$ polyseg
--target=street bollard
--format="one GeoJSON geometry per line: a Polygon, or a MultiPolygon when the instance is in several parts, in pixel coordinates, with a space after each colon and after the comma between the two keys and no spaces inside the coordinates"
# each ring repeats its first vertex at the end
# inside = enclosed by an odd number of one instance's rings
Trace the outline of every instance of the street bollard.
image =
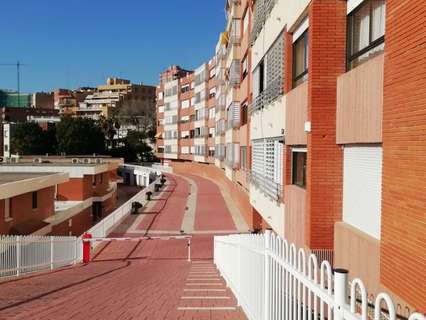
{"type": "Polygon", "coordinates": [[[90,261],[91,241],[84,241],[84,239],[91,239],[93,235],[85,233],[82,237],[83,241],[83,263],[89,263],[90,261]]]}

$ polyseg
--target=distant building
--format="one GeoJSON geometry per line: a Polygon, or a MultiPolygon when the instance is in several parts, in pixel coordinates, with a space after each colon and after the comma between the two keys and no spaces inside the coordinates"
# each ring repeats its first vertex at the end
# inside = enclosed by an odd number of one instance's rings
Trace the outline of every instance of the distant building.
{"type": "Polygon", "coordinates": [[[27,108],[31,107],[32,100],[32,96],[30,94],[20,93],[19,94],[15,91],[11,90],[6,90],[0,89],[0,107],[19,108],[27,108]]]}
{"type": "Polygon", "coordinates": [[[88,95],[93,94],[94,88],[85,87],[76,90],[58,89],[54,91],[54,108],[59,111],[61,115],[73,116],[77,116],[77,109],[80,103],[84,101],[88,95]]]}
{"type": "Polygon", "coordinates": [[[42,109],[53,110],[54,108],[54,94],[53,92],[49,93],[43,92],[38,92],[33,94],[32,95],[32,101],[31,106],[34,108],[38,109],[42,109]]]}
{"type": "Polygon", "coordinates": [[[2,134],[2,138],[3,151],[2,155],[5,157],[10,158],[12,153],[11,148],[11,138],[13,135],[15,127],[16,129],[16,124],[12,123],[6,123],[1,126],[3,127],[2,134]]]}
{"type": "Polygon", "coordinates": [[[57,110],[29,108],[0,108],[0,156],[11,157],[12,155],[11,151],[12,147],[11,139],[13,136],[14,128],[18,123],[33,122],[38,124],[42,129],[47,130],[52,123],[56,123],[60,121],[60,116],[57,110]]]}
{"type": "Polygon", "coordinates": [[[87,96],[85,100],[79,104],[77,111],[78,116],[94,119],[99,119],[100,116],[109,117],[114,113],[117,115],[121,108],[128,108],[133,111],[129,116],[138,116],[138,110],[142,110],[139,115],[141,116],[145,113],[155,113],[155,96],[156,88],[153,86],[148,86],[141,84],[133,84],[128,80],[116,78],[108,78],[106,84],[98,86],[94,93],[87,96]]]}

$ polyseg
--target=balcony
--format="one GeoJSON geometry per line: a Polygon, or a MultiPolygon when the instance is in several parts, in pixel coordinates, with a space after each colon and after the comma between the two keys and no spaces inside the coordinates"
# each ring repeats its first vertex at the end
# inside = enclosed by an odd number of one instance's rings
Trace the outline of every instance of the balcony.
{"type": "Polygon", "coordinates": [[[282,200],[283,191],[283,187],[282,185],[275,182],[270,178],[269,177],[265,177],[255,172],[251,171],[250,173],[249,171],[249,180],[251,184],[252,184],[261,190],[265,195],[278,202],[282,200]]]}
{"type": "Polygon", "coordinates": [[[284,78],[280,77],[271,82],[264,91],[255,98],[252,103],[249,109],[250,113],[253,113],[262,109],[263,107],[268,105],[275,101],[278,97],[282,96],[284,92],[283,89],[283,79],[284,78]]]}
{"type": "Polygon", "coordinates": [[[236,45],[240,44],[241,40],[241,20],[239,19],[234,19],[232,22],[231,26],[231,30],[229,34],[229,43],[232,45],[236,45]]]}
{"type": "Polygon", "coordinates": [[[228,129],[234,129],[239,128],[241,123],[240,114],[240,107],[239,103],[232,103],[229,107],[227,112],[228,118],[227,116],[226,127],[228,129]]]}
{"type": "Polygon", "coordinates": [[[253,45],[259,35],[268,17],[278,0],[257,0],[255,3],[254,11],[253,24],[251,36],[251,42],[253,45]]]}
{"type": "Polygon", "coordinates": [[[240,121],[239,119],[235,120],[232,119],[227,121],[227,130],[232,129],[236,129],[240,127],[240,121]]]}
{"type": "Polygon", "coordinates": [[[308,87],[307,82],[305,82],[298,86],[289,92],[286,96],[286,118],[285,132],[286,144],[291,145],[307,145],[307,134],[304,130],[308,115],[308,87]]]}
{"type": "Polygon", "coordinates": [[[216,100],[216,106],[215,110],[217,114],[218,113],[221,111],[225,110],[226,104],[226,97],[224,95],[220,95],[216,100]]]}
{"type": "Polygon", "coordinates": [[[384,60],[384,55],[382,54],[364,63],[339,77],[337,81],[337,87],[336,138],[338,144],[359,143],[382,143],[383,92],[384,60]]]}
{"type": "Polygon", "coordinates": [[[241,76],[240,71],[241,73],[241,67],[240,60],[238,59],[234,59],[231,64],[229,72],[229,84],[234,87],[238,87],[240,84],[241,80],[241,76]]]}
{"type": "Polygon", "coordinates": [[[218,71],[216,75],[216,78],[218,85],[222,85],[225,84],[226,79],[225,72],[225,68],[221,67],[218,71]]]}

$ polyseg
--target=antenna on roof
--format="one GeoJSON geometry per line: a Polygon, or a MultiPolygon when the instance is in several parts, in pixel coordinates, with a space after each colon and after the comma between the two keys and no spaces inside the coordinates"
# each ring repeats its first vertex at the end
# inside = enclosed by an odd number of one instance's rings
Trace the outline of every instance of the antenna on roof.
{"type": "Polygon", "coordinates": [[[21,66],[28,66],[25,64],[23,64],[18,60],[16,64],[0,64],[0,66],[16,66],[17,74],[17,85],[18,101],[18,105],[20,108],[20,76],[20,70],[21,66]]]}

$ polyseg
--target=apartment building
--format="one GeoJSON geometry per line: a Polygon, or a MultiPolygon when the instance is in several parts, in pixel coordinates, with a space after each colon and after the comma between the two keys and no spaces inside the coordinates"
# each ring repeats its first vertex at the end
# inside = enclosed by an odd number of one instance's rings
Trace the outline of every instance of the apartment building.
{"type": "Polygon", "coordinates": [[[33,93],[31,98],[32,98],[31,106],[32,108],[41,109],[53,110],[54,108],[54,93],[52,92],[35,92],[37,93],[33,93]]]}
{"type": "Polygon", "coordinates": [[[27,173],[1,173],[0,174],[0,234],[43,235],[52,233],[52,225],[45,221],[55,214],[55,185],[67,182],[69,176],[65,173],[43,173],[39,172],[27,173]]]}
{"type": "MultiPolygon", "coordinates": [[[[177,148],[173,158],[159,149],[161,158],[170,159],[175,172],[188,171],[213,178],[230,192],[251,228],[270,228],[296,245],[333,261],[335,266],[347,268],[351,279],[357,277],[364,278],[370,294],[385,290],[399,303],[401,315],[408,314],[407,310],[425,311],[426,287],[413,291],[425,273],[425,240],[424,161],[425,121],[423,100],[425,95],[422,39],[424,35],[424,10],[416,0],[400,6],[396,1],[374,0],[257,0],[252,2],[244,1],[226,1],[227,24],[216,46],[215,65],[216,98],[215,119],[215,166],[206,164],[197,157],[182,157],[177,148]],[[396,21],[408,21],[405,26],[396,21]]],[[[181,143],[180,135],[175,135],[175,145],[181,143]]]]}
{"type": "Polygon", "coordinates": [[[77,109],[80,103],[84,101],[89,94],[93,94],[94,88],[83,87],[76,90],[58,89],[54,91],[54,108],[59,111],[60,114],[66,116],[77,116],[77,109]]]}
{"type": "MultiPolygon", "coordinates": [[[[50,227],[49,234],[60,235],[80,235],[97,221],[106,216],[117,207],[117,167],[122,164],[122,160],[118,159],[97,157],[37,157],[22,157],[10,159],[0,164],[0,175],[25,176],[40,175],[39,180],[35,181],[32,187],[38,190],[40,185],[37,181],[43,182],[43,176],[49,174],[53,175],[58,174],[62,177],[66,176],[66,178],[49,186],[49,205],[43,204],[40,208],[48,207],[40,220],[50,227]]],[[[25,223],[28,214],[20,211],[11,223],[25,223]]],[[[24,194],[29,193],[24,189],[24,194]]]]}
{"type": "Polygon", "coordinates": [[[108,117],[112,116],[113,114],[117,115],[120,108],[127,104],[129,109],[133,108],[133,109],[137,110],[137,104],[143,103],[144,112],[149,113],[154,113],[155,105],[155,94],[156,88],[152,86],[148,86],[141,84],[132,84],[129,80],[116,78],[108,78],[106,84],[98,86],[94,92],[86,96],[83,102],[80,102],[77,109],[77,114],[78,116],[90,118],[96,120],[101,116],[108,117]]]}

